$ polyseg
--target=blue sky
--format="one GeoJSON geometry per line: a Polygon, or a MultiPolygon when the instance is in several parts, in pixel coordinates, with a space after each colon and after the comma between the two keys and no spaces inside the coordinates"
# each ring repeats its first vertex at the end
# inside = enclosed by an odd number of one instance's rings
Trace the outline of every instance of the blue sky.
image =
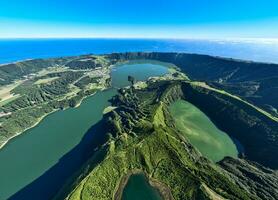
{"type": "Polygon", "coordinates": [[[15,37],[19,38],[46,37],[102,37],[123,38],[127,37],[134,38],[138,37],[143,38],[212,38],[216,39],[229,38],[278,38],[278,0],[136,0],[40,0],[0,0],[0,38],[15,37]]]}

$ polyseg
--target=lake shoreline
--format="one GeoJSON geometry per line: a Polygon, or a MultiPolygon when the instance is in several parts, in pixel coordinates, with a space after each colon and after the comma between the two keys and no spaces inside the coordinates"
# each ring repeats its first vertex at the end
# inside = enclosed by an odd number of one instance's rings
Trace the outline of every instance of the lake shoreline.
{"type": "MultiPolygon", "coordinates": [[[[74,152],[82,156],[83,152],[75,151],[75,147],[82,141],[85,141],[84,136],[92,126],[96,125],[103,116],[103,110],[111,104],[110,99],[117,94],[116,88],[121,87],[125,87],[128,83],[127,77],[134,69],[138,70],[131,75],[136,77],[138,81],[146,81],[149,77],[158,76],[162,76],[168,72],[165,66],[153,65],[148,62],[147,63],[128,65],[128,69],[125,67],[115,67],[116,71],[112,70],[110,75],[114,81],[113,83],[111,79],[110,86],[106,81],[103,88],[98,88],[97,92],[90,90],[92,97],[87,99],[90,95],[81,96],[71,105],[79,109],[67,109],[68,106],[63,109],[66,112],[56,112],[43,120],[49,113],[38,113],[42,118],[37,117],[30,121],[33,127],[27,127],[31,131],[17,133],[9,138],[10,144],[6,141],[1,145],[7,148],[0,152],[0,157],[4,163],[1,166],[2,171],[0,184],[5,193],[1,194],[3,199],[7,198],[16,193],[19,194],[24,190],[19,190],[22,188],[28,188],[28,184],[32,181],[37,180],[44,182],[45,180],[40,178],[42,173],[49,169],[68,152],[74,152]],[[4,181],[12,178],[17,179],[17,183],[4,181]],[[11,140],[19,135],[23,135],[16,140],[11,140]],[[26,160],[25,155],[33,155],[26,160]],[[36,164],[42,159],[41,165],[36,164]],[[30,171],[30,167],[36,169],[30,171]],[[36,126],[33,130],[31,128],[36,126]],[[4,145],[8,143],[10,145],[4,145]]],[[[62,170],[58,169],[58,176],[47,175],[46,177],[51,176],[53,180],[57,178],[57,182],[47,188],[44,188],[45,194],[43,199],[49,199],[48,197],[54,195],[53,190],[58,191],[61,186],[61,183],[67,181],[68,175],[61,180],[60,175],[68,173],[62,170]]],[[[41,194],[30,194],[30,197],[38,196],[41,194]]],[[[53,107],[45,111],[52,111],[53,107]]],[[[28,190],[25,196],[29,196],[28,190]]],[[[77,155],[77,160],[80,158],[77,155]]],[[[33,185],[36,186],[36,181],[33,185]]],[[[81,144],[85,145],[86,142],[81,144]]]]}
{"type": "MultiPolygon", "coordinates": [[[[124,60],[110,66],[109,65],[110,72],[109,74],[111,78],[111,72],[114,67],[114,69],[116,68],[123,65],[130,65],[138,63],[140,64],[141,63],[143,64],[147,62],[147,63],[152,64],[158,64],[163,66],[169,69],[172,67],[176,67],[176,66],[170,63],[157,61],[156,60],[146,59],[140,59],[136,60],[127,60],[129,61],[124,60]]],[[[26,131],[36,126],[47,116],[54,112],[58,111],[60,109],[56,109],[52,111],[48,113],[47,113],[41,117],[31,126],[23,130],[18,133],[16,133],[10,137],[5,141],[4,140],[2,144],[0,144],[0,150],[11,140],[22,134],[26,131]]],[[[99,91],[103,91],[110,88],[111,87],[104,87],[100,89],[92,94],[89,95],[82,98],[78,104],[73,107],[76,108],[80,106],[82,104],[83,100],[95,94],[99,91]]],[[[27,60],[23,60],[21,61],[13,62],[16,63],[23,62],[27,60]]],[[[70,107],[63,109],[64,110],[68,109],[70,107]]],[[[33,59],[27,59],[30,60],[35,60],[33,59]]]]}
{"type": "MultiPolygon", "coordinates": [[[[5,146],[6,145],[11,141],[11,140],[16,138],[17,137],[21,135],[28,130],[33,128],[37,126],[44,118],[57,111],[61,111],[66,110],[70,108],[77,108],[82,104],[83,100],[84,100],[89,97],[95,95],[98,91],[97,91],[95,92],[94,93],[87,96],[83,97],[77,105],[73,107],[70,107],[70,106],[64,109],[55,109],[52,111],[48,113],[47,113],[39,118],[38,119],[33,125],[14,135],[10,137],[0,145],[0,152],[5,146]]],[[[100,90],[99,91],[102,91],[109,88],[104,88],[100,90]]]]}
{"type": "Polygon", "coordinates": [[[47,113],[39,118],[38,119],[34,124],[34,125],[31,126],[18,133],[17,133],[9,138],[8,137],[7,141],[3,142],[0,146],[0,152],[3,147],[13,139],[16,138],[16,137],[21,135],[26,131],[37,126],[44,118],[53,113],[59,110],[60,109],[56,109],[52,111],[48,113],[47,113]]]}
{"type": "Polygon", "coordinates": [[[148,183],[156,190],[157,190],[159,194],[162,199],[173,200],[174,200],[170,190],[167,185],[166,185],[151,177],[145,172],[139,169],[136,169],[129,171],[127,174],[122,177],[119,183],[113,196],[113,199],[116,200],[121,200],[123,195],[123,192],[128,182],[130,177],[133,175],[139,174],[143,174],[146,178],[148,183]]]}

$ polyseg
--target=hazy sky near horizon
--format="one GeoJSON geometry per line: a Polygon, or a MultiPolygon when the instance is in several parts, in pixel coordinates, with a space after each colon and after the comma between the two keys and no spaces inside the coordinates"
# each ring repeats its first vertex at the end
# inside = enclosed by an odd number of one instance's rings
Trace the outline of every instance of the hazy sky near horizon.
{"type": "Polygon", "coordinates": [[[2,38],[65,37],[71,37],[134,38],[217,38],[221,39],[228,38],[278,38],[278,0],[141,0],[137,1],[129,0],[27,0],[2,0],[0,3],[0,37],[2,38]]]}

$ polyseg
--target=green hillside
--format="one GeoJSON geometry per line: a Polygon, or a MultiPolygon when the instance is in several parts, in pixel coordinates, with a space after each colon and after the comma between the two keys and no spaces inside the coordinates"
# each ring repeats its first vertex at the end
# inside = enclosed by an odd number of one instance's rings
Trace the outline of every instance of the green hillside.
{"type": "MultiPolygon", "coordinates": [[[[208,97],[202,96],[203,100],[224,102],[218,105],[242,116],[238,121],[244,121],[246,116],[250,116],[247,123],[251,124],[255,120],[265,118],[260,112],[255,112],[240,101],[234,102],[229,96],[220,96],[210,91],[206,91],[202,88],[194,86],[187,82],[177,81],[159,81],[153,83],[149,82],[148,88],[139,90],[129,89],[121,90],[118,96],[113,99],[113,105],[118,107],[106,115],[102,121],[106,124],[105,134],[108,139],[94,154],[94,155],[75,176],[76,180],[64,187],[56,198],[81,199],[121,199],[122,191],[130,175],[134,173],[145,173],[151,184],[157,188],[164,199],[274,199],[278,197],[275,191],[278,187],[274,182],[278,180],[276,172],[249,161],[231,158],[226,158],[218,165],[202,156],[177,129],[169,111],[169,105],[176,100],[182,98],[196,105],[201,103],[195,100],[193,95],[200,95],[204,94],[208,97]],[[248,173],[244,173],[244,178],[239,171],[248,168],[248,173]],[[261,187],[270,187],[268,191],[262,191],[261,187]],[[238,170],[232,170],[233,162],[238,170]]],[[[250,160],[262,162],[260,157],[253,158],[251,153],[250,160]]],[[[273,155],[271,164],[275,167],[275,159],[273,155]]],[[[222,122],[224,127],[229,127],[227,122],[222,122]]],[[[275,127],[270,131],[277,135],[275,127]]],[[[262,134],[266,134],[268,130],[263,130],[262,134]]],[[[249,128],[248,124],[244,124],[245,128],[249,128]]],[[[263,124],[271,123],[271,118],[268,122],[263,124]]],[[[209,114],[208,110],[202,111],[209,114]]],[[[249,154],[244,159],[249,159],[249,154]]],[[[260,151],[259,146],[256,152],[260,151]]]]}

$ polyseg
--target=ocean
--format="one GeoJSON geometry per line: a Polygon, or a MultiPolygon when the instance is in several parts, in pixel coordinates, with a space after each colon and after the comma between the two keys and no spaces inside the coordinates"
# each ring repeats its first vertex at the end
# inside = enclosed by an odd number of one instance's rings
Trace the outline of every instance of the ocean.
{"type": "Polygon", "coordinates": [[[23,60],[37,58],[44,58],[79,55],[84,54],[100,54],[116,52],[135,52],[139,51],[154,52],[180,52],[206,54],[216,56],[263,62],[278,63],[278,42],[269,40],[266,41],[262,40],[192,40],[155,39],[0,39],[0,64],[7,63],[23,60]]]}

